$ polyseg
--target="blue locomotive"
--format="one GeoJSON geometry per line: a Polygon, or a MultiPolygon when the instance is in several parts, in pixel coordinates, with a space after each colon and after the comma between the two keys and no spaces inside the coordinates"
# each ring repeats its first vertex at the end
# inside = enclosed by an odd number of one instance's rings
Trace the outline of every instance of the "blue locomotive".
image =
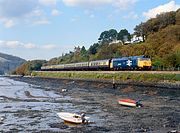
{"type": "Polygon", "coordinates": [[[144,56],[133,56],[129,57],[115,58],[112,59],[110,64],[110,68],[113,70],[150,70],[152,66],[151,60],[150,57],[146,56],[142,55],[144,56]]]}
{"type": "Polygon", "coordinates": [[[78,70],[150,70],[152,66],[151,60],[150,57],[142,55],[143,56],[132,56],[128,57],[114,58],[110,59],[100,60],[85,62],[74,63],[66,64],[55,65],[43,66],[41,68],[42,71],[58,71],[65,70],[66,71],[71,70],[69,71],[78,70]]]}

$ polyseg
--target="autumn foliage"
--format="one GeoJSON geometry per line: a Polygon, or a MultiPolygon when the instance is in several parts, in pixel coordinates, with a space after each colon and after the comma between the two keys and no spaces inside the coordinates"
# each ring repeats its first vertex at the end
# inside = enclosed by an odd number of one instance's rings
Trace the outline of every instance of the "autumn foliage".
{"type": "Polygon", "coordinates": [[[159,15],[155,18],[153,18],[141,23],[134,28],[134,35],[143,37],[143,42],[136,43],[125,45],[123,45],[125,40],[124,41],[123,35],[126,35],[127,41],[130,40],[130,35],[126,29],[122,29],[119,33],[114,29],[107,30],[101,33],[98,39],[99,41],[90,46],[90,48],[86,50],[84,46],[80,47],[78,46],[73,49],[75,50],[70,52],[62,55],[62,56],[52,59],[47,62],[43,61],[34,61],[28,62],[16,69],[16,73],[21,74],[29,74],[33,70],[39,70],[41,65],[63,64],[66,63],[81,62],[93,60],[108,59],[115,57],[144,55],[148,55],[152,58],[153,66],[156,68],[170,68],[175,69],[180,68],[180,9],[174,12],[163,13],[159,15]],[[120,42],[114,42],[114,40],[118,40],[120,42]]]}

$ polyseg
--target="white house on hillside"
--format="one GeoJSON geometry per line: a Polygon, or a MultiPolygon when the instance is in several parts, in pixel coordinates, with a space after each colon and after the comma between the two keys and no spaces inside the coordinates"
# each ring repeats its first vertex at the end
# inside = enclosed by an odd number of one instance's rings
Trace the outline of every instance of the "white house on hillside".
{"type": "Polygon", "coordinates": [[[121,43],[122,45],[126,45],[136,43],[143,42],[143,37],[135,35],[134,34],[130,41],[129,42],[127,36],[124,36],[124,40],[123,38],[124,43],[120,40],[114,40],[108,44],[114,44],[121,43]]]}
{"type": "Polygon", "coordinates": [[[143,42],[143,37],[139,36],[139,38],[137,35],[133,35],[133,37],[131,39],[131,43],[136,43],[143,42]]]}
{"type": "Polygon", "coordinates": [[[123,42],[120,40],[114,40],[108,44],[114,44],[121,43],[123,46],[123,42]]]}

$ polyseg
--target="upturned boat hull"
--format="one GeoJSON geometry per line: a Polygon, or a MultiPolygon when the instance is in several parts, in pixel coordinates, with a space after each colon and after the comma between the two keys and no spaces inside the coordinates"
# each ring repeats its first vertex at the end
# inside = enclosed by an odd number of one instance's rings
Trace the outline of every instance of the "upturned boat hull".
{"type": "Polygon", "coordinates": [[[118,102],[120,105],[132,107],[137,107],[142,105],[138,102],[134,100],[130,99],[120,99],[118,102]]]}

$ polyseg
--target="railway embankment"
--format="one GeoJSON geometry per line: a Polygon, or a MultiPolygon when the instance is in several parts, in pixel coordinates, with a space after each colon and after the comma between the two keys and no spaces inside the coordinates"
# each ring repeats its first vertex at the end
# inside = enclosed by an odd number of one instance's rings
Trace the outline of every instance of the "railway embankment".
{"type": "Polygon", "coordinates": [[[100,82],[113,83],[117,85],[122,84],[126,85],[126,84],[130,85],[147,86],[159,87],[172,88],[180,88],[180,72],[165,72],[145,71],[57,71],[36,71],[32,73],[32,76],[40,77],[55,78],[67,79],[76,80],[84,80],[100,82]]]}

